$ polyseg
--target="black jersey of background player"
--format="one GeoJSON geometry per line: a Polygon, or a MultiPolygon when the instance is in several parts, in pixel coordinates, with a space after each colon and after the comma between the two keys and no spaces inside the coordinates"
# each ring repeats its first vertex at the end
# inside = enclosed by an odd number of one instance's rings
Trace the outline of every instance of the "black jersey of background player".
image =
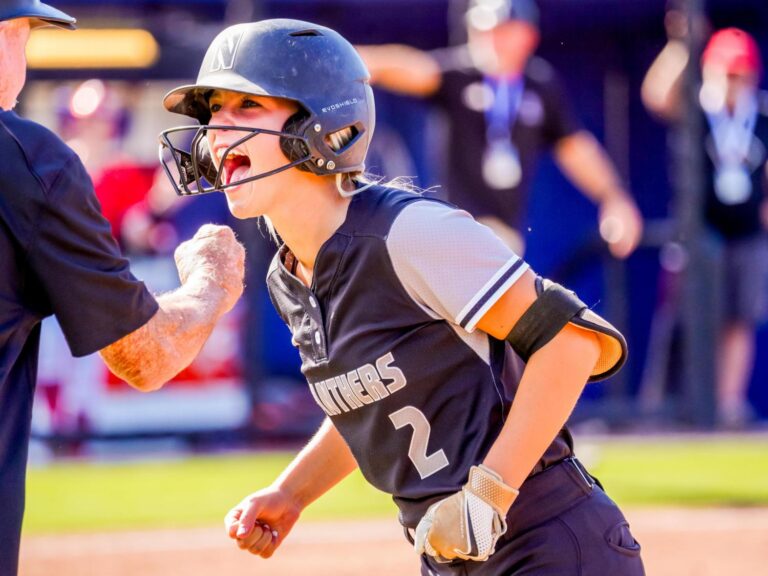
{"type": "MultiPolygon", "coordinates": [[[[442,202],[402,191],[376,186],[353,196],[344,222],[317,254],[311,290],[302,284],[291,272],[295,259],[286,246],[280,247],[267,276],[272,301],[289,327],[302,360],[302,369],[314,398],[347,441],[366,479],[378,488],[393,495],[405,526],[415,526],[431,502],[457,490],[466,482],[469,466],[481,462],[500,432],[519,373],[507,344],[473,328],[486,311],[527,270],[527,264],[469,215],[442,202]]],[[[570,455],[570,438],[564,429],[538,466],[570,455]]]]}
{"type": "Polygon", "coordinates": [[[486,111],[492,102],[493,94],[485,84],[483,74],[473,64],[466,46],[432,51],[442,70],[442,81],[433,101],[445,111],[448,128],[446,178],[442,179],[451,202],[477,216],[496,216],[514,228],[521,228],[526,213],[529,191],[541,153],[553,148],[557,141],[581,129],[581,125],[572,112],[555,71],[548,63],[537,57],[531,58],[523,74],[524,89],[517,116],[512,127],[511,138],[519,153],[522,175],[519,184],[513,188],[495,189],[486,185],[482,172],[482,158],[487,145],[486,111]]]}
{"type": "Polygon", "coordinates": [[[765,165],[768,160],[768,93],[761,91],[758,95],[758,111],[752,140],[747,158],[746,165],[751,181],[751,191],[744,201],[733,203],[724,203],[715,191],[715,165],[717,154],[709,123],[702,112],[702,123],[706,130],[704,159],[706,179],[705,214],[706,221],[710,227],[727,239],[734,239],[755,236],[763,232],[759,209],[765,198],[768,185],[768,170],[765,165]]]}

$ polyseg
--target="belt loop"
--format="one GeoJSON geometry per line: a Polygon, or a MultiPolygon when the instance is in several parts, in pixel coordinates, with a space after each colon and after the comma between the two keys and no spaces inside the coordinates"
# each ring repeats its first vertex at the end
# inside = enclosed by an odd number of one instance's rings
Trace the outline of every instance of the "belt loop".
{"type": "Polygon", "coordinates": [[[574,455],[566,459],[570,461],[576,470],[589,488],[592,489],[595,484],[594,480],[591,476],[586,470],[582,464],[574,455]]]}

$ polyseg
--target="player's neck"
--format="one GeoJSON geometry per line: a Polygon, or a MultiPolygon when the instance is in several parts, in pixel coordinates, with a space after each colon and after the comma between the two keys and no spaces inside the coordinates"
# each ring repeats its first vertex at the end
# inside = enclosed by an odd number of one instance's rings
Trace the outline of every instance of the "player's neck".
{"type": "Polygon", "coordinates": [[[302,271],[299,277],[306,285],[310,284],[317,255],[323,244],[332,236],[345,220],[350,199],[340,196],[333,182],[330,178],[321,185],[314,184],[300,189],[294,188],[293,193],[287,195],[276,209],[268,214],[277,232],[301,265],[302,271]]]}

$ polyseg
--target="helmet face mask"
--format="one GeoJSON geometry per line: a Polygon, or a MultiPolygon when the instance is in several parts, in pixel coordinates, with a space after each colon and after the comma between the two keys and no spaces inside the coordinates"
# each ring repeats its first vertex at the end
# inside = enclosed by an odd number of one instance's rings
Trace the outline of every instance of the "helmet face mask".
{"type": "MultiPolygon", "coordinates": [[[[195,118],[201,125],[167,130],[161,134],[161,158],[170,178],[169,165],[175,164],[180,176],[179,182],[171,178],[177,193],[184,195],[221,190],[272,175],[294,167],[318,175],[332,175],[364,171],[364,161],[375,124],[374,102],[367,69],[351,44],[333,30],[302,21],[278,19],[232,26],[220,33],[210,46],[202,63],[196,84],[177,88],[164,97],[164,105],[168,110],[195,118]],[[192,130],[228,129],[245,133],[238,145],[260,133],[277,137],[287,162],[278,168],[234,182],[222,183],[220,177],[223,161],[211,169],[211,160],[205,165],[206,155],[198,149],[205,138],[192,130]],[[216,90],[289,100],[297,104],[299,111],[287,120],[280,132],[241,126],[211,126],[210,94],[216,90]],[[175,132],[183,130],[194,143],[186,149],[173,144],[175,132]]],[[[228,148],[222,160],[232,151],[228,148]]]]}
{"type": "Polygon", "coordinates": [[[163,131],[160,136],[159,158],[165,172],[178,195],[185,196],[214,192],[218,192],[273,175],[301,165],[310,159],[309,155],[288,160],[285,165],[245,178],[224,183],[222,179],[226,159],[239,146],[261,134],[280,138],[282,146],[284,139],[306,143],[304,138],[286,132],[240,126],[208,125],[193,125],[173,128],[163,131]],[[226,148],[217,162],[210,149],[207,133],[214,130],[236,132],[245,134],[226,148]]]}

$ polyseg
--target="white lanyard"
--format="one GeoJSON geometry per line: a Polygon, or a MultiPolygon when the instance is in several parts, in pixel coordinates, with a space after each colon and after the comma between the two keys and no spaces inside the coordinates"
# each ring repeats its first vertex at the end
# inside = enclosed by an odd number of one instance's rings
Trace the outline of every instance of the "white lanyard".
{"type": "Polygon", "coordinates": [[[758,113],[757,105],[753,97],[739,101],[732,115],[724,109],[718,113],[707,113],[707,118],[709,123],[717,157],[716,162],[717,167],[723,166],[743,165],[748,155],[751,146],[758,113]]]}
{"type": "Polygon", "coordinates": [[[492,105],[485,110],[486,128],[486,148],[483,155],[482,168],[483,177],[487,185],[495,189],[512,189],[517,187],[522,179],[522,169],[519,153],[512,140],[512,132],[517,119],[523,96],[524,84],[522,77],[511,79],[502,78],[496,79],[485,77],[484,82],[485,86],[493,91],[494,96],[492,105]]]}
{"type": "Polygon", "coordinates": [[[486,77],[484,81],[485,85],[492,90],[494,95],[492,104],[486,111],[486,134],[488,145],[502,140],[512,142],[512,131],[516,122],[522,100],[524,88],[524,82],[522,77],[511,79],[486,77]]]}
{"type": "Polygon", "coordinates": [[[733,205],[742,204],[748,201],[753,191],[751,176],[752,168],[748,163],[748,159],[758,114],[757,103],[754,98],[746,98],[738,102],[732,115],[724,109],[717,113],[707,113],[707,118],[709,123],[716,156],[713,160],[715,170],[713,183],[716,196],[724,205],[733,205]]]}

